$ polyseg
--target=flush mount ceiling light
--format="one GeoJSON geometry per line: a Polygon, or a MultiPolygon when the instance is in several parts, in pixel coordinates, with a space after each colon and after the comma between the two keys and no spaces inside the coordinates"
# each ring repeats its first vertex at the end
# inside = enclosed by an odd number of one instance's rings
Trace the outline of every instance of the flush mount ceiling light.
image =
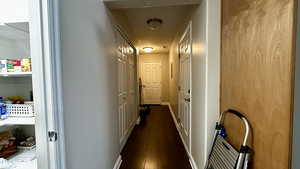
{"type": "Polygon", "coordinates": [[[152,19],[148,19],[146,23],[147,23],[148,27],[152,30],[156,30],[161,27],[161,26],[163,22],[161,19],[157,18],[150,18],[152,19]]]}
{"type": "Polygon", "coordinates": [[[153,51],[154,49],[151,47],[145,47],[143,48],[144,52],[149,53],[153,51]]]}

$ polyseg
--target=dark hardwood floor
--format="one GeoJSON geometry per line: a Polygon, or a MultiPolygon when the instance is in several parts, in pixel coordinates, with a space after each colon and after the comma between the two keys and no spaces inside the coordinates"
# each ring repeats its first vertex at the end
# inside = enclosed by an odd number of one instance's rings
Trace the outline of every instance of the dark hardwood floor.
{"type": "Polygon", "coordinates": [[[143,123],[135,127],[126,145],[121,153],[123,162],[120,169],[191,169],[189,162],[189,160],[174,123],[171,115],[169,111],[168,106],[151,106],[152,111],[151,112],[143,123]]]}

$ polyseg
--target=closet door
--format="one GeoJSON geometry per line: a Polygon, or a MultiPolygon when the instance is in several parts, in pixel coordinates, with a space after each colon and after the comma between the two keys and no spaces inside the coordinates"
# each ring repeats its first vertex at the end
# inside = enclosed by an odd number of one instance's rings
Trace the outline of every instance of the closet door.
{"type": "Polygon", "coordinates": [[[118,95],[119,101],[119,134],[120,142],[122,142],[124,133],[124,121],[123,123],[124,115],[124,101],[123,96],[124,98],[123,87],[123,78],[122,76],[124,64],[120,57],[119,59],[118,57],[118,69],[119,91],[118,95]]]}
{"type": "Polygon", "coordinates": [[[134,49],[121,34],[117,30],[117,46],[118,74],[119,92],[118,90],[119,108],[119,117],[118,121],[119,125],[119,136],[121,147],[125,142],[129,135],[130,130],[134,124],[136,117],[137,110],[136,107],[136,74],[135,51],[134,49]]]}
{"type": "Polygon", "coordinates": [[[119,120],[118,118],[119,124],[119,138],[120,143],[122,143],[124,139],[126,131],[126,122],[127,116],[126,118],[127,104],[127,64],[125,54],[124,56],[125,50],[125,43],[123,39],[120,35],[121,34],[117,34],[117,46],[118,66],[118,83],[119,89],[118,93],[119,107],[119,120]]]}
{"type": "Polygon", "coordinates": [[[179,122],[181,129],[181,133],[184,139],[185,144],[188,148],[190,152],[191,148],[191,55],[192,57],[191,48],[191,33],[190,26],[189,26],[186,31],[182,39],[179,44],[179,48],[180,58],[179,60],[180,64],[180,77],[179,83],[180,87],[179,94],[179,122]]]}
{"type": "Polygon", "coordinates": [[[127,42],[123,39],[123,43],[124,43],[123,47],[123,51],[122,56],[123,54],[123,70],[122,74],[123,80],[123,112],[124,120],[123,118],[124,127],[124,131],[123,133],[124,137],[128,134],[129,126],[129,120],[128,113],[129,109],[128,92],[128,53],[128,46],[127,42]]]}
{"type": "Polygon", "coordinates": [[[135,79],[135,71],[136,73],[134,58],[134,49],[131,47],[129,47],[128,64],[128,99],[129,107],[128,111],[129,123],[129,128],[133,125],[134,125],[136,106],[135,98],[136,96],[135,79]]]}
{"type": "Polygon", "coordinates": [[[118,55],[118,68],[119,90],[119,96],[118,94],[119,100],[119,127],[120,139],[120,143],[123,144],[131,126],[131,114],[132,110],[131,91],[130,89],[132,85],[131,81],[132,77],[131,78],[132,72],[132,67],[130,63],[129,65],[130,51],[130,46],[124,38],[119,34],[118,35],[118,45],[117,49],[118,55]]]}

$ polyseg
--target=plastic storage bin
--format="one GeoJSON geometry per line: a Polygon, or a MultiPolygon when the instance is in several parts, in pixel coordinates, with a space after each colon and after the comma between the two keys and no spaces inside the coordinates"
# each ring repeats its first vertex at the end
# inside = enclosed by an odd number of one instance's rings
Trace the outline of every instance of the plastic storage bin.
{"type": "Polygon", "coordinates": [[[7,107],[8,117],[33,117],[35,116],[34,111],[34,104],[32,103],[28,103],[26,104],[6,104],[7,107]]]}

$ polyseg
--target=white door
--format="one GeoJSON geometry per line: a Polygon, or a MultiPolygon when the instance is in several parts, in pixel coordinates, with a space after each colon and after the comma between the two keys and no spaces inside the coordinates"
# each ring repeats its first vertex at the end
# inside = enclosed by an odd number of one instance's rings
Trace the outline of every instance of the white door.
{"type": "Polygon", "coordinates": [[[135,56],[134,53],[130,55],[129,54],[128,74],[128,94],[129,112],[129,127],[133,126],[135,121],[136,103],[136,99],[135,101],[136,93],[136,77],[135,79],[136,69],[134,59],[135,56]]]}
{"type": "Polygon", "coordinates": [[[136,118],[136,99],[135,101],[136,95],[136,88],[135,84],[136,78],[136,69],[135,56],[136,56],[134,48],[124,39],[118,30],[116,32],[117,43],[117,47],[118,73],[118,81],[119,89],[118,93],[119,105],[119,116],[118,114],[119,120],[119,139],[121,147],[123,146],[130,133],[129,133],[133,126],[136,118]]]}
{"type": "Polygon", "coordinates": [[[143,62],[142,65],[141,70],[143,89],[143,104],[161,104],[161,63],[159,62],[153,63],[147,62],[143,62]]]}
{"type": "MultiPolygon", "coordinates": [[[[30,17],[29,21],[30,43],[31,54],[33,67],[32,68],[32,80],[34,99],[34,109],[38,114],[35,119],[36,130],[35,130],[37,149],[36,148],[37,160],[37,168],[44,169],[65,169],[66,167],[65,159],[64,136],[64,125],[62,99],[61,66],[61,62],[59,43],[60,41],[58,21],[58,12],[59,7],[57,1],[49,0],[43,0],[37,1],[29,0],[29,7],[30,17]]],[[[35,169],[35,167],[30,166],[31,169],[35,169]]]]}
{"type": "Polygon", "coordinates": [[[126,119],[127,101],[127,95],[126,70],[126,61],[122,59],[122,53],[119,53],[118,64],[118,77],[119,83],[118,81],[119,87],[118,97],[119,99],[119,133],[120,143],[123,142],[126,131],[126,119]]]}
{"type": "Polygon", "coordinates": [[[126,42],[117,30],[116,34],[117,40],[117,45],[118,73],[118,78],[119,92],[118,90],[119,113],[118,118],[119,116],[119,140],[121,145],[124,142],[125,136],[127,132],[127,118],[128,102],[127,100],[128,96],[128,92],[127,73],[127,63],[126,46],[126,42]]]}
{"type": "Polygon", "coordinates": [[[179,86],[179,122],[181,130],[181,133],[184,139],[185,145],[190,151],[191,149],[191,96],[191,58],[192,54],[191,35],[191,29],[190,31],[191,26],[189,25],[182,38],[179,44],[180,63],[179,86]]]}

